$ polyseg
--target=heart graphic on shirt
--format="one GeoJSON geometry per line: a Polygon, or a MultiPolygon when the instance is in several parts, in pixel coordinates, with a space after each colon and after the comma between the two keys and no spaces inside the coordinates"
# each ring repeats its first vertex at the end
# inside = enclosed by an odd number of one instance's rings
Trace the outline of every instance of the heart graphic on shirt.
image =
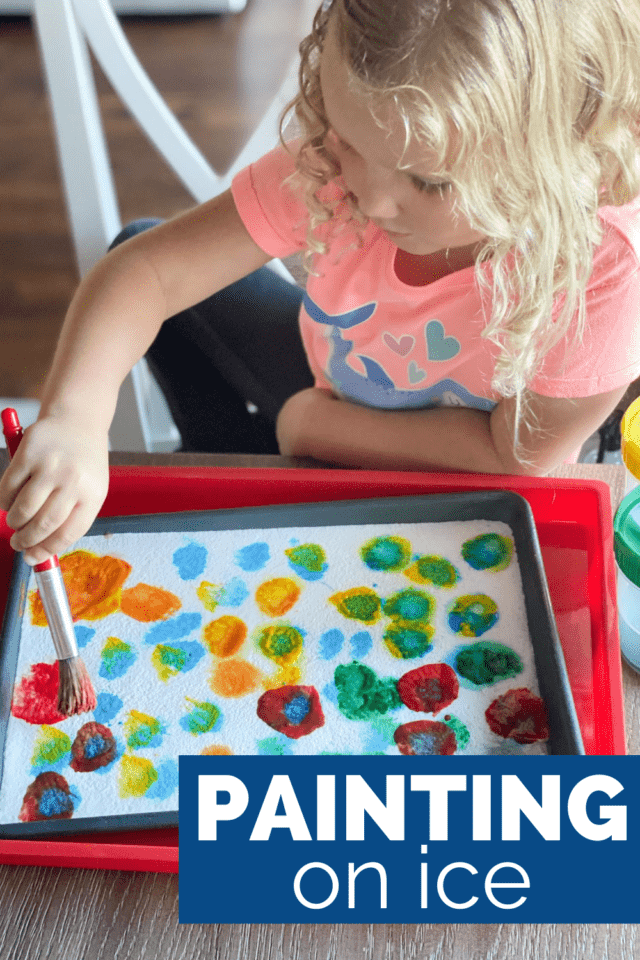
{"type": "Polygon", "coordinates": [[[411,361],[408,368],[408,374],[409,382],[413,384],[417,383],[424,379],[426,375],[426,371],[418,367],[415,361],[411,361]]]}
{"type": "Polygon", "coordinates": [[[408,356],[415,344],[415,338],[410,335],[404,335],[398,340],[393,335],[386,331],[383,335],[383,341],[392,351],[402,357],[408,356]]]}
{"type": "Polygon", "coordinates": [[[459,341],[454,336],[445,336],[444,325],[438,320],[434,319],[429,321],[425,328],[425,334],[429,361],[443,361],[450,360],[460,352],[461,346],[459,341]]]}

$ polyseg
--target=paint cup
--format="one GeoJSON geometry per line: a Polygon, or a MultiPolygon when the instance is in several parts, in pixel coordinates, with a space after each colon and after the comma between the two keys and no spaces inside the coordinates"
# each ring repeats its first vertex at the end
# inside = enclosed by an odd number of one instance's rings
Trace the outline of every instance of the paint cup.
{"type": "Polygon", "coordinates": [[[636,671],[640,673],[640,487],[636,486],[621,502],[614,519],[614,549],[618,571],[617,579],[618,615],[622,658],[636,671]]]}
{"type": "Polygon", "coordinates": [[[622,419],[620,428],[621,432],[621,454],[626,470],[625,494],[627,494],[640,483],[640,397],[638,397],[627,409],[622,419]]]}

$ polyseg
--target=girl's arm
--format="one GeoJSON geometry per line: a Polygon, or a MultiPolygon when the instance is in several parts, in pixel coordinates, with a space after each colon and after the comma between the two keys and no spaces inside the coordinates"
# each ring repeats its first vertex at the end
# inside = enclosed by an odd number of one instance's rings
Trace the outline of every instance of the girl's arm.
{"type": "Polygon", "coordinates": [[[166,319],[195,304],[265,264],[271,258],[254,243],[237,212],[230,190],[214,199],[133,238],[108,253],[80,283],[67,313],[50,372],[44,385],[38,422],[27,430],[15,456],[0,483],[0,508],[8,510],[7,524],[16,531],[10,543],[16,550],[27,550],[26,560],[37,563],[68,547],[87,531],[101,506],[108,488],[108,430],[115,411],[119,387],[135,363],[144,355],[166,319]]]}
{"type": "Polygon", "coordinates": [[[294,395],[282,408],[276,427],[281,453],[294,456],[307,456],[345,466],[379,469],[476,472],[502,474],[545,474],[567,459],[606,419],[626,391],[626,386],[604,394],[571,400],[533,395],[531,401],[538,428],[521,432],[521,440],[533,466],[524,468],[513,456],[512,432],[515,398],[504,399],[491,413],[460,407],[447,407],[425,410],[391,411],[361,406],[334,398],[328,391],[312,388],[294,395]]]}

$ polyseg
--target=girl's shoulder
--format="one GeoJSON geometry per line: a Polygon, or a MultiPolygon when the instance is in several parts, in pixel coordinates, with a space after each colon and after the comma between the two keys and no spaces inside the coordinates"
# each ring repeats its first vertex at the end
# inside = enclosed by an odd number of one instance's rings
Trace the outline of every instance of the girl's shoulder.
{"type": "Polygon", "coordinates": [[[640,194],[629,203],[619,206],[604,206],[599,208],[598,213],[604,228],[603,239],[594,256],[594,267],[591,280],[601,283],[620,281],[625,273],[632,274],[640,270],[640,194]]]}

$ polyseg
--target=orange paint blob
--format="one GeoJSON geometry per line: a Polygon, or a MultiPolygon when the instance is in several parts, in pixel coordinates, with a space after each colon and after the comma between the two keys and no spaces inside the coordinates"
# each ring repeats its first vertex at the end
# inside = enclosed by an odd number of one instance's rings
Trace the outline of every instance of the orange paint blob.
{"type": "MultiPolygon", "coordinates": [[[[67,591],[73,620],[96,620],[101,619],[118,610],[120,606],[122,585],[131,572],[131,565],[116,557],[96,555],[87,551],[77,550],[60,558],[60,566],[67,591]]],[[[37,626],[47,626],[46,618],[41,600],[37,591],[32,591],[29,597],[31,609],[31,622],[37,626]]]]}
{"type": "Polygon", "coordinates": [[[122,591],[120,609],[126,615],[141,622],[152,622],[166,619],[174,614],[182,605],[181,600],[174,594],[166,590],[143,583],[139,583],[134,587],[122,591]]]}
{"type": "Polygon", "coordinates": [[[256,602],[259,608],[265,615],[273,617],[282,616],[293,607],[300,595],[300,588],[291,578],[281,577],[266,581],[257,588],[255,596],[256,602]]]}
{"type": "Polygon", "coordinates": [[[233,755],[232,751],[229,747],[221,745],[212,745],[202,749],[201,755],[233,755]]]}
{"type": "Polygon", "coordinates": [[[213,655],[220,657],[228,657],[238,652],[247,637],[247,626],[241,619],[232,615],[224,615],[204,626],[203,631],[203,638],[208,648],[213,655]]]}
{"type": "Polygon", "coordinates": [[[262,679],[262,672],[249,662],[239,658],[235,658],[218,662],[210,674],[209,685],[212,691],[222,697],[231,698],[238,698],[243,696],[259,687],[262,679]]]}

